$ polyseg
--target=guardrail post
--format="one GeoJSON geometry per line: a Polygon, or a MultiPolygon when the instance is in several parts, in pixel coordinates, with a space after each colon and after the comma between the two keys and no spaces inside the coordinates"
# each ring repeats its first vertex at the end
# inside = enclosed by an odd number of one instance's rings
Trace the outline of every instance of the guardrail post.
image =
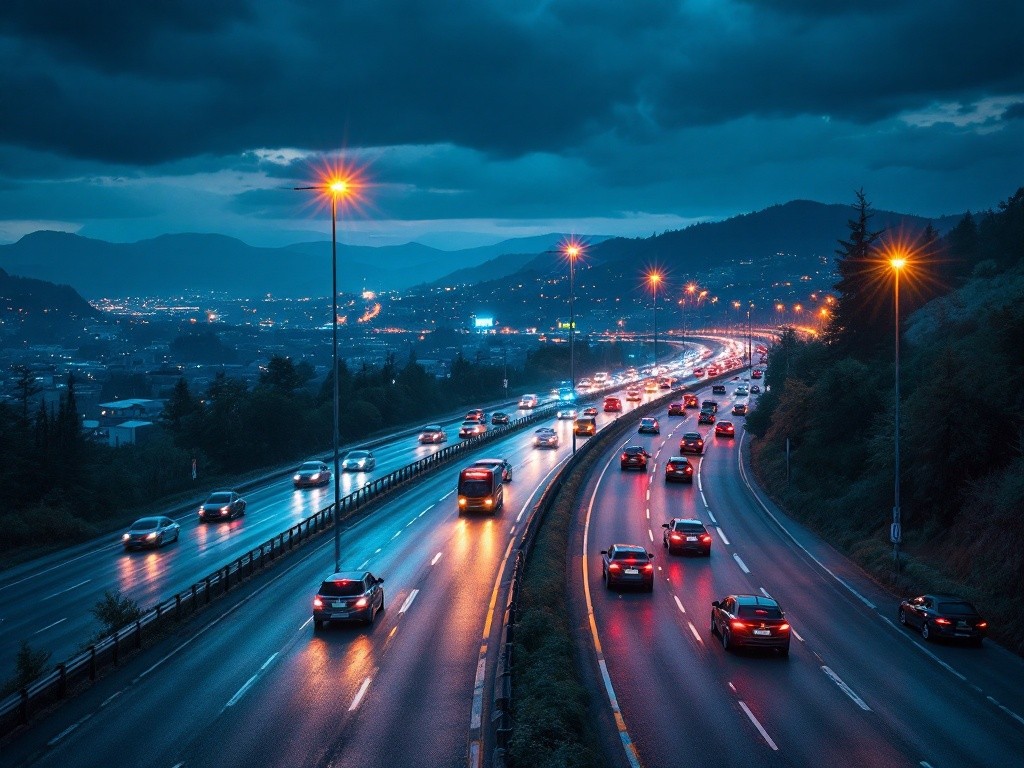
{"type": "Polygon", "coordinates": [[[208,575],[205,580],[205,601],[208,605],[210,603],[211,595],[210,597],[211,585],[210,577],[208,575]]]}
{"type": "Polygon", "coordinates": [[[197,611],[197,585],[193,584],[191,588],[192,604],[193,612],[197,611]]]}
{"type": "Polygon", "coordinates": [[[294,545],[293,542],[293,529],[289,529],[288,534],[288,550],[292,550],[294,545]]]}
{"type": "Polygon", "coordinates": [[[156,622],[158,626],[162,623],[162,606],[158,605],[155,608],[156,622]]]}
{"type": "Polygon", "coordinates": [[[224,593],[228,592],[230,588],[230,563],[224,567],[224,593]]]}
{"type": "Polygon", "coordinates": [[[95,645],[91,645],[89,648],[90,653],[89,668],[89,676],[91,681],[96,680],[96,652],[95,645]]]}
{"type": "Polygon", "coordinates": [[[141,650],[142,646],[142,629],[141,620],[136,620],[136,648],[141,650]]]}

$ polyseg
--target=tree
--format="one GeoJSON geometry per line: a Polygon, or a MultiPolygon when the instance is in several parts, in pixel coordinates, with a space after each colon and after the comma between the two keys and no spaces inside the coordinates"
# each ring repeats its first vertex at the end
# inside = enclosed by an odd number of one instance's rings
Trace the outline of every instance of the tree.
{"type": "Polygon", "coordinates": [[[189,447],[194,441],[194,419],[201,409],[199,402],[192,394],[186,380],[182,377],[178,379],[170,397],[166,403],[161,419],[161,423],[174,437],[177,444],[183,447],[189,447]]]}
{"type": "Polygon", "coordinates": [[[275,355],[270,358],[266,371],[261,371],[259,383],[261,387],[267,388],[276,393],[289,398],[308,381],[309,368],[308,364],[300,369],[294,365],[289,357],[275,355]]]}
{"type": "Polygon", "coordinates": [[[879,258],[874,245],[884,230],[872,231],[868,225],[872,216],[871,207],[862,190],[857,190],[856,218],[848,220],[849,239],[839,241],[840,248],[836,249],[836,263],[840,278],[834,287],[838,294],[836,308],[829,328],[828,339],[838,355],[870,357],[892,336],[887,322],[887,317],[880,311],[884,305],[882,291],[889,286],[889,280],[880,280],[879,258]]]}
{"type": "Polygon", "coordinates": [[[17,377],[15,384],[16,397],[20,407],[20,414],[27,429],[29,421],[29,404],[32,398],[43,389],[36,383],[35,378],[27,367],[22,365],[14,366],[17,377]]]}

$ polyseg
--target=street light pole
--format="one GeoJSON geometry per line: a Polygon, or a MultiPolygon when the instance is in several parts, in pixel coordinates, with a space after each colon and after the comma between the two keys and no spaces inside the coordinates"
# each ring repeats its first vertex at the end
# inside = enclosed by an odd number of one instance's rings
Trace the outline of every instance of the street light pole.
{"type": "Polygon", "coordinates": [[[747,348],[748,368],[752,368],[752,352],[751,345],[752,347],[751,338],[752,334],[751,325],[751,305],[748,305],[747,314],[747,348]]]}
{"type": "MultiPolygon", "coordinates": [[[[575,325],[574,302],[574,268],[575,260],[579,253],[579,245],[570,245],[565,249],[569,262],[570,286],[570,382],[574,400],[576,392],[575,369],[575,325]]],[[[575,424],[572,433],[572,451],[574,455],[577,448],[577,438],[575,424]]]]}
{"type": "Polygon", "coordinates": [[[899,283],[900,271],[906,262],[904,258],[898,257],[890,260],[895,273],[894,284],[894,314],[895,318],[894,333],[895,362],[894,445],[894,502],[891,533],[891,540],[893,544],[893,555],[897,581],[900,573],[899,551],[902,538],[901,525],[900,492],[900,377],[899,369],[900,357],[899,283]]]}

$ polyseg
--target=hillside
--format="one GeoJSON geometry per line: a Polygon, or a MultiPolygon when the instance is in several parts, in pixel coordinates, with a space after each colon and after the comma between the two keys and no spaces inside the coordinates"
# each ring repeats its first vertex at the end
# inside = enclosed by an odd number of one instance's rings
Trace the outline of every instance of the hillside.
{"type": "Polygon", "coordinates": [[[83,321],[93,321],[101,318],[101,313],[85,301],[72,287],[35,279],[11,275],[0,268],[0,334],[31,342],[46,342],[53,341],[73,326],[81,326],[83,321]]]}

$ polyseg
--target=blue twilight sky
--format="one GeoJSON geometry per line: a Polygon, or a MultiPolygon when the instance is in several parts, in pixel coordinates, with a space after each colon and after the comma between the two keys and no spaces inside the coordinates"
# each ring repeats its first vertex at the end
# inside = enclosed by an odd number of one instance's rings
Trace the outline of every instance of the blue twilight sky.
{"type": "Polygon", "coordinates": [[[1024,3],[990,0],[178,0],[4,0],[0,9],[0,243],[39,229],[59,229],[115,241],[131,241],[171,232],[218,232],[258,245],[277,245],[329,235],[325,213],[290,187],[306,182],[324,161],[339,154],[366,168],[370,183],[362,207],[345,215],[344,239],[364,243],[422,242],[457,248],[542,232],[645,235],[798,199],[851,203],[860,187],[876,207],[932,216],[994,207],[1024,182],[1024,3]]]}

